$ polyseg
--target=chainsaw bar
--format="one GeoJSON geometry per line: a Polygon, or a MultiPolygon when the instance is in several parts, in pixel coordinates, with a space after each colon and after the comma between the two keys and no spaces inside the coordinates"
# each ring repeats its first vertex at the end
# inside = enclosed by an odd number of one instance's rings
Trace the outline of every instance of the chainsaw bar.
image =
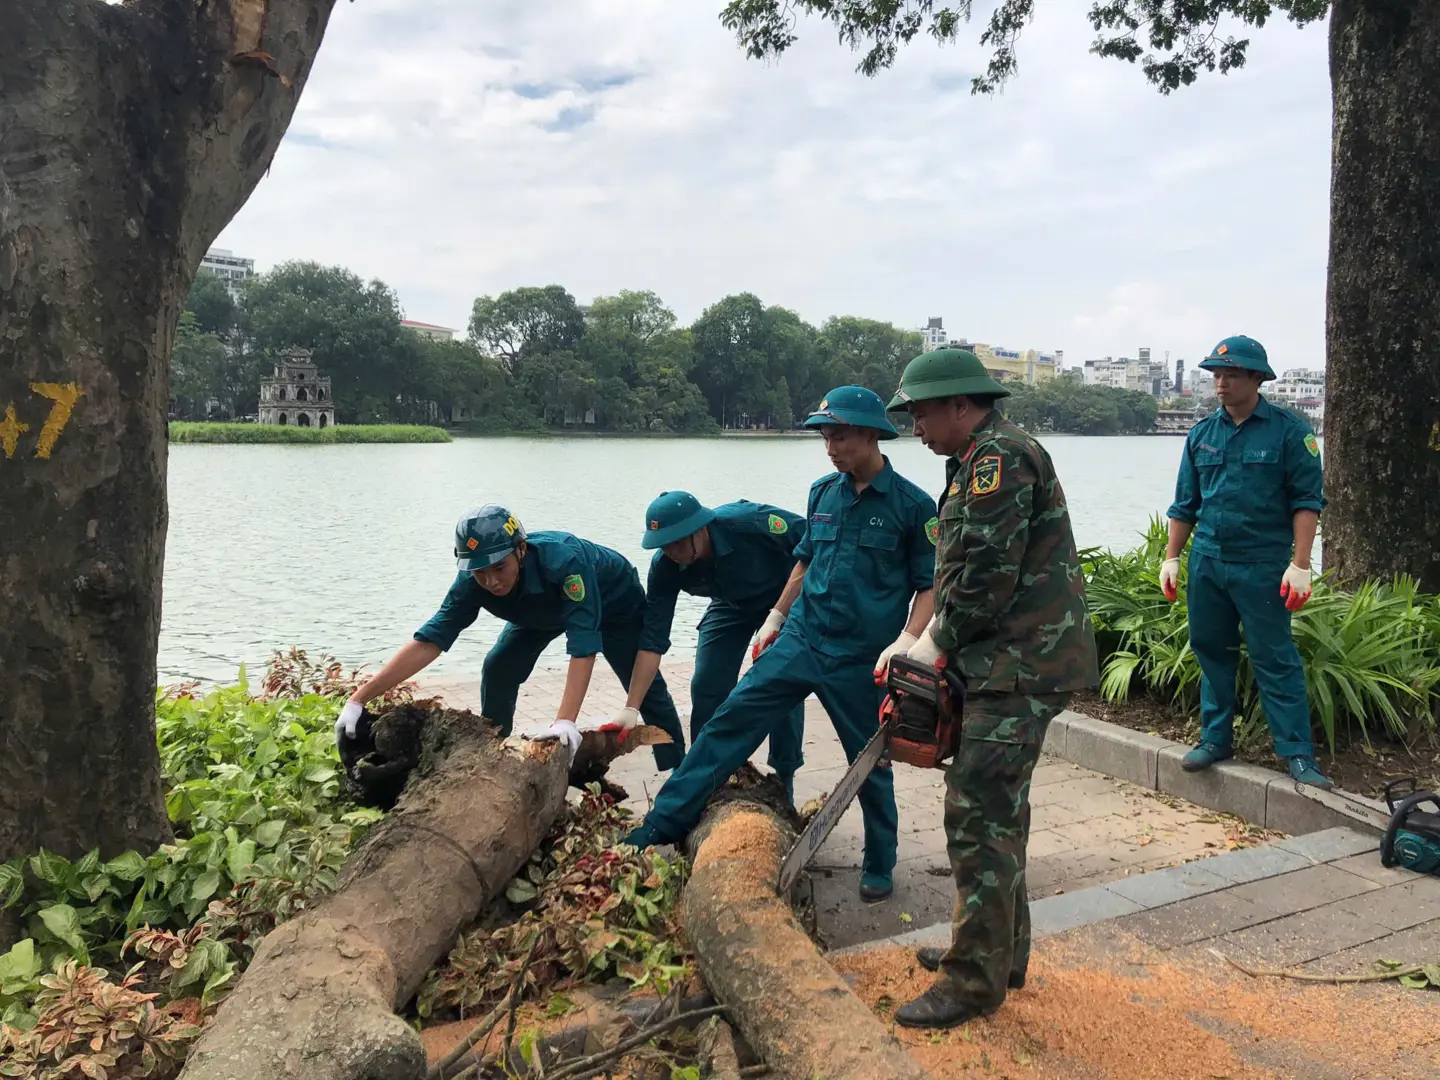
{"type": "Polygon", "coordinates": [[[784,860],[779,874],[778,891],[781,896],[787,896],[799,875],[808,864],[855,798],[864,782],[882,757],[887,747],[891,730],[888,725],[882,725],[856,758],[823,805],[811,819],[784,860]]]}

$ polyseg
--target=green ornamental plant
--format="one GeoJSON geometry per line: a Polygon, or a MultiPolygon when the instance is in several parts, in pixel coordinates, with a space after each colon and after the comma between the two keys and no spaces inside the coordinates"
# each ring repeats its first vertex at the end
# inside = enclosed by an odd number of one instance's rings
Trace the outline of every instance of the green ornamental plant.
{"type": "MultiPolygon", "coordinates": [[[[1436,738],[1440,698],[1440,597],[1420,594],[1414,579],[1402,576],[1389,583],[1370,583],[1352,591],[1332,588],[1323,574],[1316,578],[1313,597],[1292,619],[1294,636],[1305,667],[1309,703],[1320,741],[1333,752],[1338,746],[1379,737],[1405,742],[1436,738]]],[[[1180,600],[1169,604],[1159,587],[1159,570],[1166,544],[1167,524],[1153,517],[1139,547],[1120,555],[1092,548],[1082,553],[1089,605],[1102,660],[1101,693],[1111,701],[1123,700],[1138,690],[1194,711],[1199,705],[1200,668],[1189,643],[1184,597],[1187,584],[1187,548],[1181,559],[1180,600]]],[[[1263,704],[1242,642],[1238,678],[1241,740],[1264,737],[1263,704]]]]}

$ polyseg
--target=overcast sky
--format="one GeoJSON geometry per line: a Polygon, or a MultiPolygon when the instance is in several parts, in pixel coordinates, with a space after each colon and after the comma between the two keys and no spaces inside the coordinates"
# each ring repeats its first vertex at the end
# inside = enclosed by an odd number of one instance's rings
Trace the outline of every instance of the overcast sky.
{"type": "Polygon", "coordinates": [[[686,323],[725,294],[749,290],[816,323],[834,314],[866,315],[914,328],[939,315],[952,335],[1014,348],[1064,349],[1067,364],[1148,347],[1193,361],[1223,336],[1245,332],[1262,340],[1276,367],[1322,366],[1330,125],[1325,25],[1299,32],[1283,20],[1254,35],[1247,69],[1162,97],[1134,66],[1089,55],[1088,0],[1048,0],[1020,43],[1020,77],[997,99],[970,96],[969,77],[984,61],[976,25],[952,48],[917,38],[891,71],[867,80],[824,23],[801,22],[801,42],[776,65],[747,60],[717,19],[722,0],[341,0],[292,126],[265,181],[216,244],[254,258],[261,271],[290,258],[342,265],[396,287],[408,317],[464,329],[474,296],[558,281],[582,302],[626,288],[656,290],[686,323]]]}

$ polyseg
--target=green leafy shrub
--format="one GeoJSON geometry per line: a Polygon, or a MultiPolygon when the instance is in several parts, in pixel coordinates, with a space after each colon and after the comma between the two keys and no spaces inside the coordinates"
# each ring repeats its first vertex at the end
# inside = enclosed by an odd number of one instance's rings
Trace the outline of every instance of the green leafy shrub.
{"type": "MultiPolygon", "coordinates": [[[[0,1013],[19,1031],[34,1025],[43,1009],[43,978],[58,978],[64,964],[75,963],[86,987],[93,971],[138,957],[137,976],[164,1001],[193,997],[203,1011],[216,1004],[248,962],[260,937],[332,889],[346,856],[382,812],[352,805],[343,792],[332,727],[341,702],[364,676],[322,656],[315,664],[300,650],[272,656],[259,697],[250,696],[243,666],[237,684],[199,695],[194,684],[182,684],[156,693],[157,737],[169,815],[177,840],[149,853],[130,851],[105,861],[94,851],[73,861],[47,851],[0,865],[0,908],[18,908],[27,937],[0,958],[0,1013]]],[[[382,704],[411,699],[413,684],[387,694],[382,704]]]]}
{"type": "Polygon", "coordinates": [[[442,428],[425,425],[339,425],[321,428],[245,423],[171,421],[169,425],[169,440],[174,443],[273,444],[402,443],[447,443],[452,441],[450,434],[442,428]]]}
{"type": "MultiPolygon", "coordinates": [[[[1440,702],[1440,597],[1420,593],[1413,578],[1399,577],[1390,583],[1369,583],[1353,591],[1333,589],[1323,575],[1315,580],[1313,597],[1292,619],[1294,636],[1304,663],[1311,714],[1328,748],[1378,736],[1401,741],[1436,737],[1440,702]]],[[[1109,700],[1123,700],[1137,688],[1192,710],[1198,707],[1201,668],[1189,645],[1184,595],[1187,584],[1187,560],[1182,555],[1178,602],[1170,604],[1159,588],[1159,571],[1166,544],[1167,524],[1158,518],[1152,520],[1140,547],[1122,554],[1090,549],[1082,553],[1090,608],[1102,660],[1102,692],[1109,700]]],[[[1264,734],[1264,716],[1248,656],[1241,644],[1238,687],[1242,740],[1264,734]]]]}
{"type": "Polygon", "coordinates": [[[443,965],[428,975],[417,996],[417,1011],[422,1018],[439,1013],[466,1013],[493,1004],[506,994],[529,957],[524,989],[538,992],[566,979],[602,981],[616,975],[636,986],[651,984],[663,995],[676,977],[688,971],[688,958],[680,945],[676,910],[689,867],[683,858],[673,860],[626,846],[616,847],[628,826],[629,813],[592,784],[577,806],[568,807],[563,823],[508,886],[505,900],[524,909],[521,917],[496,928],[484,923],[463,935],[443,965]]]}

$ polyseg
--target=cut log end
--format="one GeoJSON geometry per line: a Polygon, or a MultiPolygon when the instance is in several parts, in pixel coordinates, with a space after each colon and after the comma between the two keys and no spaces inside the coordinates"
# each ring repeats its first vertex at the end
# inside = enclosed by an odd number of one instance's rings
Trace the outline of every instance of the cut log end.
{"type": "Polygon", "coordinates": [[[759,1056],[784,1080],[924,1080],[925,1075],[823,957],[775,890],[780,864],[794,841],[793,810],[780,811],[767,803],[763,793],[747,798],[743,784],[712,804],[688,840],[693,866],[683,899],[685,923],[702,977],[759,1056]]]}

